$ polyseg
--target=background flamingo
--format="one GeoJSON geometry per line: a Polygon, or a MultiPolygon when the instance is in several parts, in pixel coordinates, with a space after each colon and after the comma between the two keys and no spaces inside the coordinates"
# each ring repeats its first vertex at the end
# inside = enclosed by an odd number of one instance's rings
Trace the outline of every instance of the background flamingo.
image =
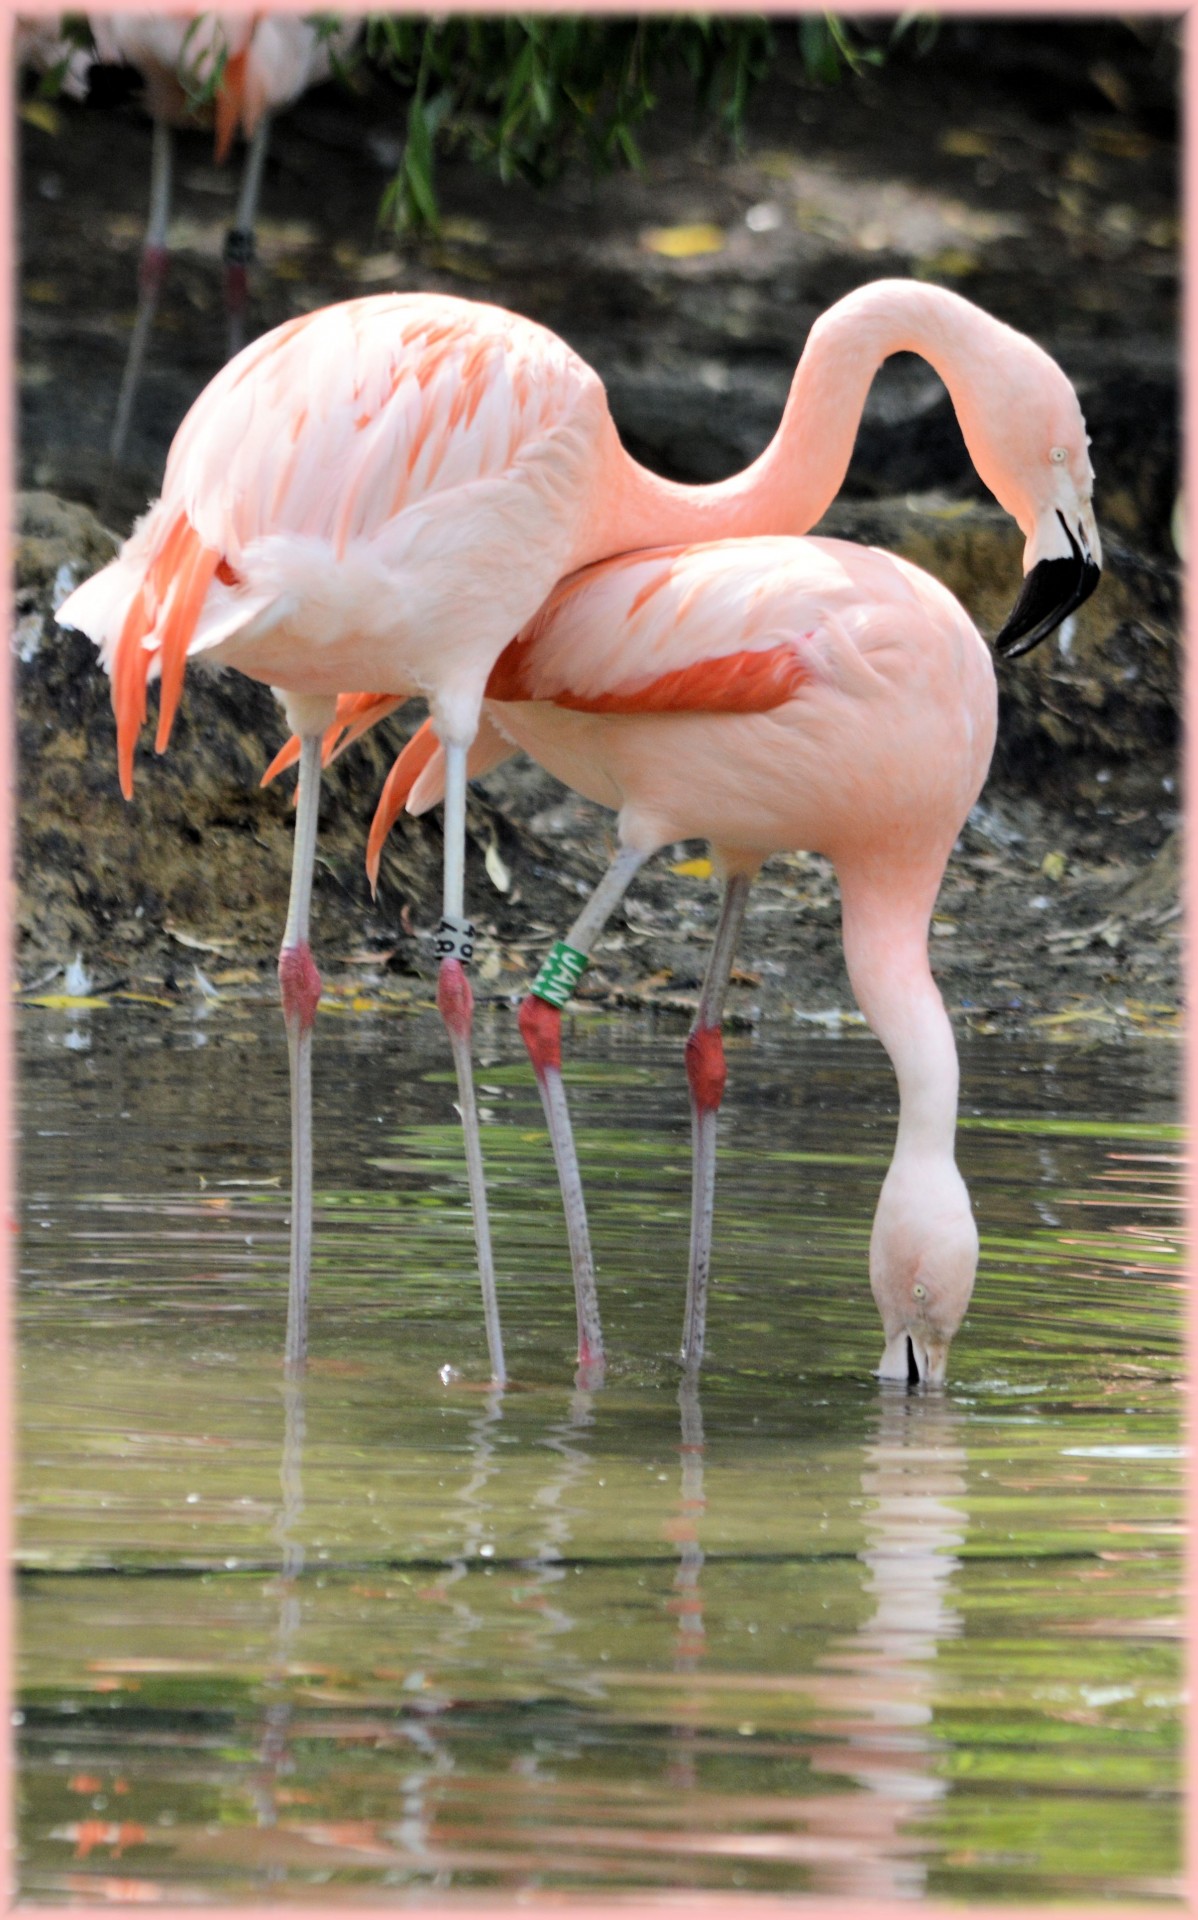
{"type": "MultiPolygon", "coordinates": [[[[693,1177],[691,1246],[682,1356],[690,1372],[702,1361],[711,1248],[717,1120],[726,1074],[720,1026],[733,957],[753,876],[768,853],[803,848],[831,858],[841,887],[845,960],[859,1005],[896,1066],[901,1115],[893,1160],[877,1204],[869,1272],[886,1333],[881,1376],[942,1382],[948,1348],[972,1292],[978,1244],[967,1194],[953,1160],[958,1070],[952,1032],[928,966],[927,930],[948,855],[984,780],[995,738],[996,696],[990,653],[960,605],[937,581],[893,556],[841,542],[773,538],[626,554],[569,577],[497,663],[470,769],[482,772],[519,746],[576,791],[618,809],[619,850],[588,904],[550,956],[521,1009],[520,1026],[537,1074],[563,1193],[575,1282],[581,1366],[590,1371],[603,1361],[598,1304],[582,1189],[561,1074],[561,1015],[604,924],[643,862],[664,844],[706,838],[725,884],[722,909],[686,1055],[692,1107],[693,1177]]],[[[367,860],[374,881],[383,838],[404,800],[417,813],[438,799],[443,768],[426,729],[400,755],[372,828],[367,860]]]]}
{"type": "Polygon", "coordinates": [[[64,95],[79,100],[85,98],[88,90],[88,74],[92,61],[87,51],[66,34],[62,14],[48,13],[15,19],[13,47],[14,60],[18,69],[58,75],[57,87],[64,95]]]}
{"type": "Polygon", "coordinates": [[[248,270],[256,253],[254,230],[272,114],[330,75],[361,29],[357,22],[345,22],[326,34],[299,14],[203,14],[96,14],[88,16],[99,59],[107,63],[131,65],[142,75],[153,125],[149,218],[143,242],[139,274],[139,302],[109,447],[114,463],[122,459],[151,327],[167,271],[174,130],[214,120],[218,163],[226,158],[239,131],[248,145],[236,211],[224,243],[224,289],[230,357],[244,344],[248,270]],[[200,106],[197,96],[212,87],[210,102],[200,106]]]}
{"type": "Polygon", "coordinates": [[[946,381],[978,470],[1026,533],[1027,582],[1005,635],[1029,645],[1096,577],[1089,460],[1077,399],[1059,367],[1032,342],[939,287],[885,280],[847,296],[811,329],[777,436],[750,469],[713,487],[683,487],[649,474],[623,452],[598,377],[549,331],[495,308],[441,296],[383,295],[335,306],[273,330],[224,367],[193,406],[171,446],[162,496],[112,563],[68,598],[58,619],[93,636],[112,677],[122,788],[128,795],[149,677],[161,677],[157,749],[166,747],[188,655],[236,667],[277,689],[301,744],[293,884],[279,972],[293,1065],[293,1197],[289,1353],[302,1352],[311,1228],[310,1035],[320,988],[307,937],[322,739],[342,691],[375,688],[386,705],[420,692],[446,751],[444,912],[438,938],[439,1002],[455,1053],[493,1375],[504,1376],[470,1063],[472,999],[463,966],[474,945],[463,907],[466,762],[490,672],[504,649],[564,574],[626,548],[750,533],[800,531],[815,521],[841,485],[864,398],[879,361],[904,347],[924,352],[946,381]]]}

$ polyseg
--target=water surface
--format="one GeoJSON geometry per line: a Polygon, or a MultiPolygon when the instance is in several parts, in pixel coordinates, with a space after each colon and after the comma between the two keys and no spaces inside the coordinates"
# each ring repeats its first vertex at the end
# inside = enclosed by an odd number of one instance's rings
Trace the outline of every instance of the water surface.
{"type": "Polygon", "coordinates": [[[204,1017],[163,1008],[30,1011],[24,1036],[20,1317],[21,1892],[34,1900],[386,1899],[423,1891],[694,1888],[1019,1900],[1178,1896],[1180,1182],[1173,1048],[962,1039],[962,1162],[983,1231],[980,1282],[942,1394],[881,1389],[870,1376],[883,1342],[865,1273],[869,1223],[893,1136],[894,1081],[866,1034],[732,1035],[707,1362],[698,1394],[681,1393],[677,1365],[690,1204],[686,1094],[678,1024],[580,1017],[567,1044],[611,1363],[601,1391],[574,1388],[569,1266],[540,1108],[508,1014],[482,1020],[479,1072],[511,1388],[490,1392],[449,1068],[435,1016],[344,1011],[317,1023],[317,1249],[307,1378],[284,1382],[286,1062],[275,1012],[223,1004],[204,1017]]]}

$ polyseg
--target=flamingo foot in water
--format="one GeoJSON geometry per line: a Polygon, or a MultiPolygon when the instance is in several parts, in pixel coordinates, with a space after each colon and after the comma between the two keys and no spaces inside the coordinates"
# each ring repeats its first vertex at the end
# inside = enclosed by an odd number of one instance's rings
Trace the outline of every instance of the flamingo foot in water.
{"type": "Polygon", "coordinates": [[[532,992],[523,1000],[518,1017],[521,1034],[535,1071],[554,1154],[565,1212],[575,1290],[578,1340],[576,1386],[586,1389],[602,1384],[605,1362],[596,1282],[580,1174],[561,1070],[561,1011],[532,992]]]}
{"type": "Polygon", "coordinates": [[[290,1373],[302,1367],[306,1357],[308,1302],[312,1247],[313,1163],[311,1073],[311,1040],[322,983],[306,938],[282,948],[277,965],[290,1062],[292,1174],[290,1256],[285,1365],[290,1373]]]}
{"type": "Polygon", "coordinates": [[[438,979],[437,1005],[449,1037],[456,1070],[476,1246],[493,1383],[502,1387],[506,1380],[482,1157],[480,1128],[473,1084],[471,1055],[473,994],[461,960],[450,956],[441,962],[438,979]]]}
{"type": "Polygon", "coordinates": [[[692,1224],[689,1271],[681,1357],[687,1376],[694,1379],[701,1365],[705,1343],[707,1301],[710,1277],[718,1112],[726,1085],[727,1071],[720,1026],[695,1025],[686,1043],[686,1066],[692,1106],[692,1224]]]}

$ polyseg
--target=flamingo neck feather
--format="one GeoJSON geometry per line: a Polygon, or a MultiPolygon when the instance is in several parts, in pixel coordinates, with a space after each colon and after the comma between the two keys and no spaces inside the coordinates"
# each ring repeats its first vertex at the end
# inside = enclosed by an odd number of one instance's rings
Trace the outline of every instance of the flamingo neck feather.
{"type": "Polygon", "coordinates": [[[960,1072],[951,1025],[929,966],[927,942],[931,911],[940,876],[939,867],[934,875],[893,872],[863,875],[841,872],[842,925],[846,966],[859,1007],[890,1057],[898,1081],[900,1109],[894,1160],[918,1160],[925,1165],[952,1163],[960,1072]]]}
{"type": "Polygon", "coordinates": [[[888,280],[869,284],[846,297],[813,324],[797,368],[779,429],[758,460],[730,479],[707,486],[687,486],[656,476],[622,452],[612,426],[599,512],[592,518],[573,567],[622,548],[770,534],[800,535],[814,527],[837,495],[844,481],[870,385],[884,360],[898,351],[912,351],[927,360],[946,384],[971,455],[984,481],[994,489],[978,396],[993,377],[992,360],[1012,336],[1009,329],[947,290],[915,282],[888,280]]]}

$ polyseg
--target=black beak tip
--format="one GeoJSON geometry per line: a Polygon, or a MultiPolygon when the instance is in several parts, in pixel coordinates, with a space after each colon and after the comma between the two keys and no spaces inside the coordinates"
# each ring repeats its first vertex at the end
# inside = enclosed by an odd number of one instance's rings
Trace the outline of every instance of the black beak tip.
{"type": "Polygon", "coordinates": [[[1040,561],[1025,578],[1015,606],[995,641],[996,652],[1008,659],[1021,657],[1043,641],[1071,614],[1092,595],[1101,577],[1101,569],[1077,541],[1061,516],[1072,551],[1069,557],[1040,561]]]}

